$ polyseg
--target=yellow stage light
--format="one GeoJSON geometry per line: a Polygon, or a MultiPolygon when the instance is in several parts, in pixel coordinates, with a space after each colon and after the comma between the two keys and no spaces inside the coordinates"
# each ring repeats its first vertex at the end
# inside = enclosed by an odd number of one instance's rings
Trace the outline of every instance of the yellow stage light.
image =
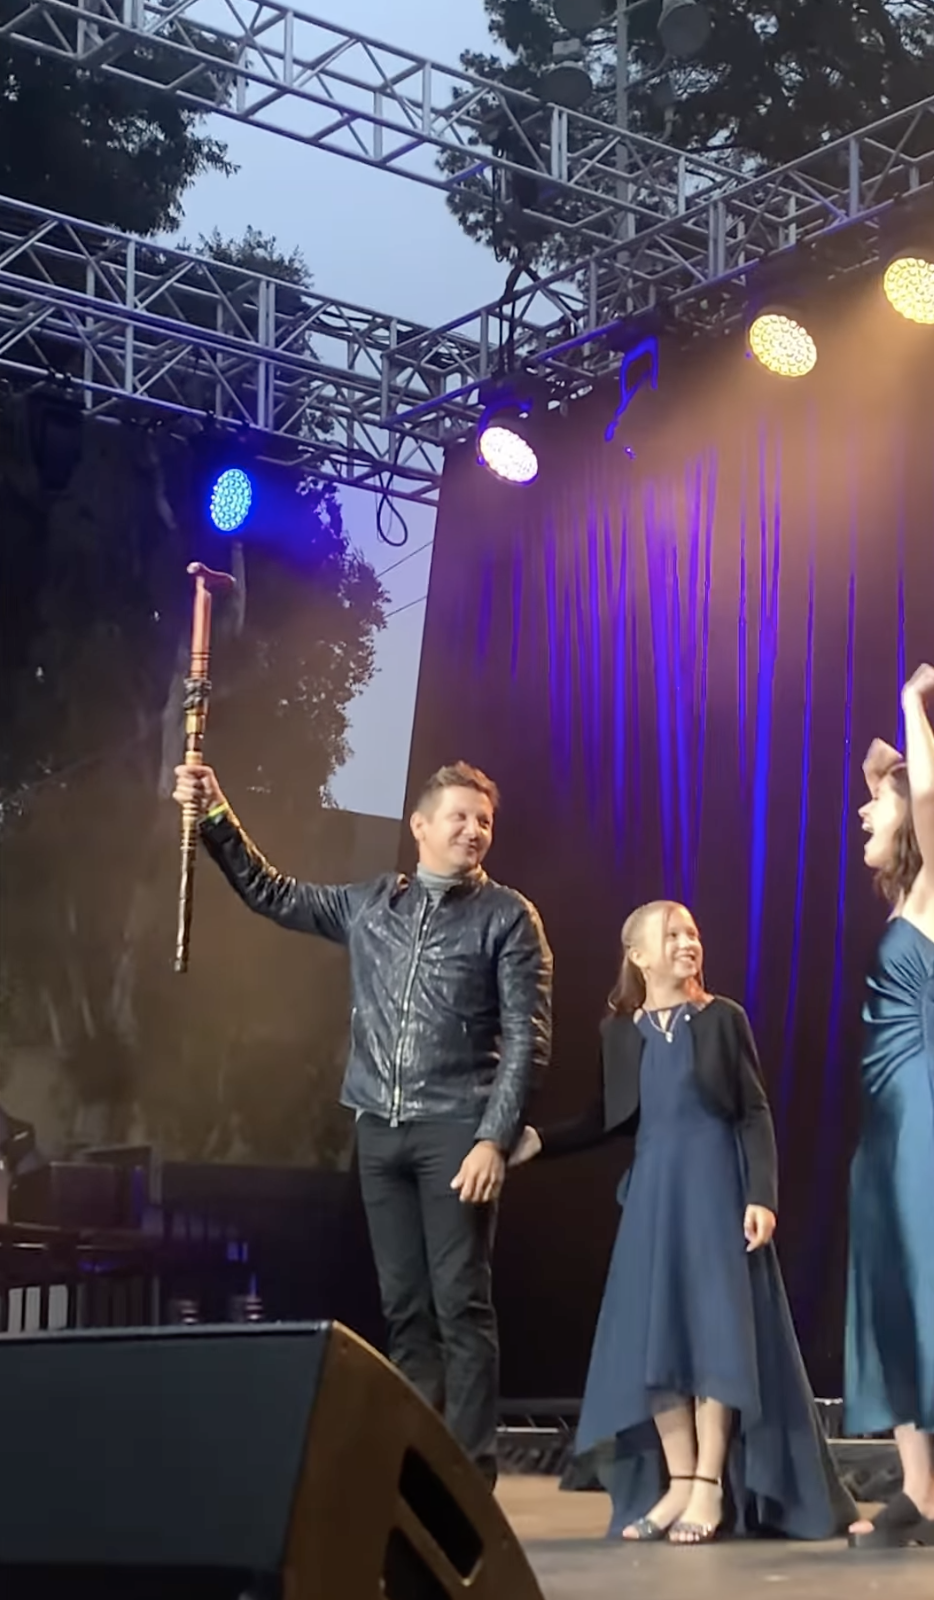
{"type": "Polygon", "coordinates": [[[760,312],[750,324],[748,339],[750,351],[767,370],[781,376],[790,377],[804,376],[812,370],[817,360],[817,350],[815,342],[804,326],[786,313],[774,309],[760,312]]]}
{"type": "Polygon", "coordinates": [[[883,280],[885,294],[893,308],[907,320],[924,325],[934,325],[934,249],[926,255],[912,248],[901,252],[887,267],[883,280]]]}

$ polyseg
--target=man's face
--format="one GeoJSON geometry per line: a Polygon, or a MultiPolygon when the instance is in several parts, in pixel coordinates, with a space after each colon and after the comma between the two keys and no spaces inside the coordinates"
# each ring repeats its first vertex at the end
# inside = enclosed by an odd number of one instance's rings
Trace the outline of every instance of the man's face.
{"type": "Polygon", "coordinates": [[[481,864],[485,858],[492,840],[493,824],[493,810],[489,798],[473,788],[451,787],[440,792],[427,810],[414,812],[411,824],[413,834],[418,844],[420,864],[430,871],[447,876],[465,873],[481,864]]]}

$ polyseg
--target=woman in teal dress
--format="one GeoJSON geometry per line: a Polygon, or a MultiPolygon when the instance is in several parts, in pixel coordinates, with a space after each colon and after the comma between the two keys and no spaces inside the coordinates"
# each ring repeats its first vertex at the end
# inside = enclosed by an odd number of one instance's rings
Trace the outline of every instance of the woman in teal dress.
{"type": "Polygon", "coordinates": [[[871,797],[860,813],[866,834],[865,859],[892,911],[867,981],[863,1014],[865,1030],[861,1074],[861,1136],[851,1169],[845,1389],[847,1431],[856,1435],[894,1431],[903,1470],[903,1490],[873,1520],[852,1525],[849,1542],[855,1547],[934,1546],[934,733],[924,703],[934,696],[934,667],[923,665],[903,689],[906,756],[876,740],[863,767],[871,797]]]}

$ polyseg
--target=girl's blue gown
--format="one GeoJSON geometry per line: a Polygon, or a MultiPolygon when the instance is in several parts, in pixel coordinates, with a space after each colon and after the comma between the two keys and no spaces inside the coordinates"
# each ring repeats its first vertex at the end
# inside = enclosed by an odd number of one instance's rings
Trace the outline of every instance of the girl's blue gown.
{"type": "Polygon", "coordinates": [[[598,1468],[613,1501],[611,1535],[648,1512],[663,1491],[667,1477],[652,1417],[687,1396],[717,1399],[738,1413],[725,1486],[737,1531],[769,1531],[812,1540],[835,1536],[856,1516],[855,1507],[836,1476],[804,1369],[774,1247],[747,1254],[743,1230],[745,1172],[735,1129],[706,1106],[695,1080],[689,1006],[678,1018],[669,1043],[647,1015],[638,1024],[645,1040],[640,1073],[640,1117],[634,1162],[619,1191],[623,1210],[597,1327],[579,1425],[577,1451],[582,1455],[615,1437],[613,1466],[598,1468]]]}

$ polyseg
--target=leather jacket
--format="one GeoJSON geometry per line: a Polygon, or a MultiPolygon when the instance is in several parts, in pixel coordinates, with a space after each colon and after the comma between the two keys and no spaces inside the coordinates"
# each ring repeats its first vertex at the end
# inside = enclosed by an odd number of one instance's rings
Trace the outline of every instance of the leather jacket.
{"type": "Polygon", "coordinates": [[[517,892],[494,882],[481,870],[453,886],[435,903],[419,880],[392,873],[362,884],[321,887],[279,874],[264,858],[229,811],[201,822],[201,841],[248,907],[292,930],[315,934],[349,947],[352,1005],[350,1053],[340,1103],[396,1124],[423,1119],[477,1120],[476,1140],[490,1140],[508,1151],[521,1129],[526,1101],[538,1073],[548,1065],[551,1045],[552,958],[536,908],[517,892]]]}

